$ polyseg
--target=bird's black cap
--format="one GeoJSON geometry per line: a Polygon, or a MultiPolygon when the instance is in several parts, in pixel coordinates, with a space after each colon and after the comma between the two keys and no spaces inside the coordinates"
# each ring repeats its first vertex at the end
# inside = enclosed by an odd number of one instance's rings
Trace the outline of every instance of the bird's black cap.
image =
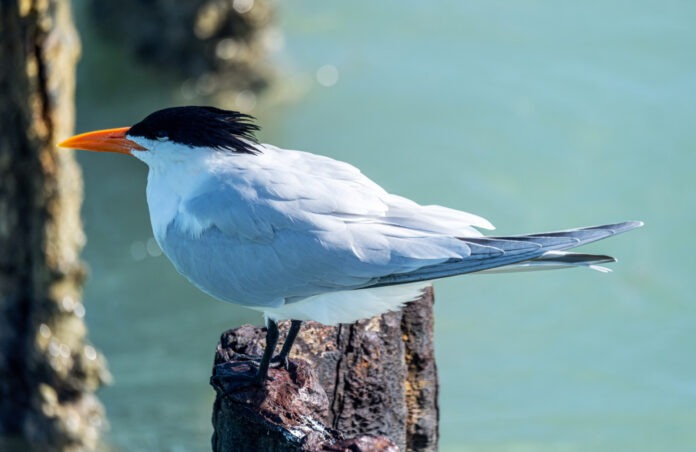
{"type": "Polygon", "coordinates": [[[214,107],[202,106],[185,106],[162,109],[151,114],[141,121],[130,128],[126,135],[134,137],[142,137],[153,140],[168,140],[193,147],[207,147],[239,153],[258,154],[259,150],[248,142],[257,143],[254,133],[259,130],[252,116],[238,112],[219,109],[214,107]]]}

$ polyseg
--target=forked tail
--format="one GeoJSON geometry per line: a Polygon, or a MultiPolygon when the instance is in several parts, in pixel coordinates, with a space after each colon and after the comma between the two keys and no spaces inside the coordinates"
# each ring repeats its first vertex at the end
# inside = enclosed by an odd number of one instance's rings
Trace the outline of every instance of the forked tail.
{"type": "Polygon", "coordinates": [[[603,271],[609,270],[598,265],[616,261],[612,256],[575,253],[563,251],[641,227],[643,223],[639,221],[630,221],[621,223],[537,234],[500,237],[466,237],[460,238],[470,249],[470,255],[460,259],[454,259],[435,265],[423,267],[412,272],[393,274],[376,279],[369,287],[374,287],[430,280],[474,272],[522,271],[584,266],[603,271]]]}

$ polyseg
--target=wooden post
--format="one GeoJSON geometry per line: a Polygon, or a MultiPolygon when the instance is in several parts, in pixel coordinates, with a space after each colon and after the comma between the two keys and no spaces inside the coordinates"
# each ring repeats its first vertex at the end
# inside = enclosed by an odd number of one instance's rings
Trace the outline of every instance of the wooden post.
{"type": "MultiPolygon", "coordinates": [[[[56,150],[55,141],[71,134],[73,126],[73,97],[79,41],[72,23],[69,0],[15,1],[0,1],[0,412],[0,435],[23,438],[42,450],[63,450],[95,447],[103,421],[103,410],[94,393],[107,376],[102,357],[87,341],[81,293],[84,269],[78,255],[84,241],[79,217],[82,189],[80,173],[71,152],[56,150]]],[[[30,450],[27,445],[16,450],[30,450]]]]}
{"type": "MultiPolygon", "coordinates": [[[[291,372],[272,368],[272,381],[261,389],[234,385],[234,375],[254,372],[249,363],[235,359],[235,353],[259,355],[266,339],[264,330],[247,325],[224,333],[218,346],[211,382],[217,393],[213,416],[214,429],[213,451],[232,450],[371,450],[436,451],[438,436],[438,387],[433,345],[433,292],[430,288],[421,299],[409,304],[403,311],[390,313],[350,325],[331,327],[310,322],[304,326],[293,350],[291,372]]],[[[287,330],[287,323],[281,327],[287,330]]]]}
{"type": "Polygon", "coordinates": [[[182,93],[191,100],[205,99],[211,103],[241,110],[252,110],[255,103],[254,94],[266,89],[273,77],[273,71],[268,63],[267,54],[276,32],[271,25],[274,13],[274,2],[267,0],[258,0],[247,2],[208,0],[153,0],[145,2],[141,0],[121,0],[117,2],[98,0],[90,0],[88,4],[91,15],[99,33],[113,41],[141,63],[157,69],[163,69],[168,79],[174,78],[188,80],[182,86],[182,93]],[[234,100],[241,91],[246,93],[240,99],[234,100]]]}

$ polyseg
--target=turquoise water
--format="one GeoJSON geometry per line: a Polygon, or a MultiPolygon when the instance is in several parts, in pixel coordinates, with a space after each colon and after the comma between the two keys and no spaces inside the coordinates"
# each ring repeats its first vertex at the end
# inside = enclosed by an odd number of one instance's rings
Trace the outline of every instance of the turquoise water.
{"type": "MultiPolygon", "coordinates": [[[[689,450],[696,447],[696,305],[692,299],[694,264],[689,237],[696,224],[694,197],[696,90],[696,2],[622,2],[519,1],[285,2],[278,17],[286,45],[275,57],[283,69],[279,85],[257,105],[264,141],[327,155],[353,163],[386,188],[424,203],[437,203],[482,214],[496,224],[500,234],[531,232],[633,219],[646,220],[646,228],[587,248],[620,257],[611,274],[583,271],[464,277],[436,283],[436,343],[441,382],[441,445],[443,451],[617,451],[689,450]]],[[[220,331],[246,322],[261,323],[259,315],[212,300],[191,287],[152,246],[144,194],[146,170],[140,162],[122,156],[81,153],[86,192],[83,214],[89,242],[83,255],[92,269],[85,293],[90,339],[106,354],[116,383],[100,392],[111,422],[106,448],[113,450],[208,451],[213,394],[207,383],[215,344],[220,331]]],[[[85,41],[78,91],[78,131],[128,125],[155,109],[185,101],[174,83],[128,62],[117,50],[94,41],[84,20],[78,17],[85,41]]]]}

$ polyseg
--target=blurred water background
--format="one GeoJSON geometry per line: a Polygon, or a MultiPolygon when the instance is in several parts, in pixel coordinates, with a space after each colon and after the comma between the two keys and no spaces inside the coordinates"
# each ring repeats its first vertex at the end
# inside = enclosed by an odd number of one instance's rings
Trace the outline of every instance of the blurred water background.
{"type": "MultiPolygon", "coordinates": [[[[694,195],[696,92],[696,3],[683,1],[577,2],[544,0],[486,1],[317,2],[292,0],[278,4],[284,46],[275,56],[283,76],[266,98],[245,100],[262,125],[261,139],[284,147],[307,150],[351,162],[389,190],[424,203],[437,203],[482,214],[498,226],[499,234],[523,233],[636,219],[645,220],[646,228],[587,248],[620,257],[611,275],[582,270],[545,273],[464,277],[436,283],[436,344],[441,383],[441,451],[611,451],[692,450],[696,445],[696,311],[691,233],[696,227],[694,195]]],[[[145,200],[146,167],[137,160],[117,155],[79,153],[85,180],[84,223],[89,242],[83,254],[92,271],[84,293],[91,339],[107,356],[115,383],[100,393],[111,423],[106,450],[209,451],[212,390],[207,384],[219,332],[246,322],[261,324],[258,314],[213,300],[190,286],[161,255],[152,238],[145,200]]],[[[83,1],[76,1],[76,19],[84,40],[77,95],[78,131],[129,125],[155,109],[196,101],[161,72],[139,68],[117,49],[96,39],[85,16],[83,1]]]]}

